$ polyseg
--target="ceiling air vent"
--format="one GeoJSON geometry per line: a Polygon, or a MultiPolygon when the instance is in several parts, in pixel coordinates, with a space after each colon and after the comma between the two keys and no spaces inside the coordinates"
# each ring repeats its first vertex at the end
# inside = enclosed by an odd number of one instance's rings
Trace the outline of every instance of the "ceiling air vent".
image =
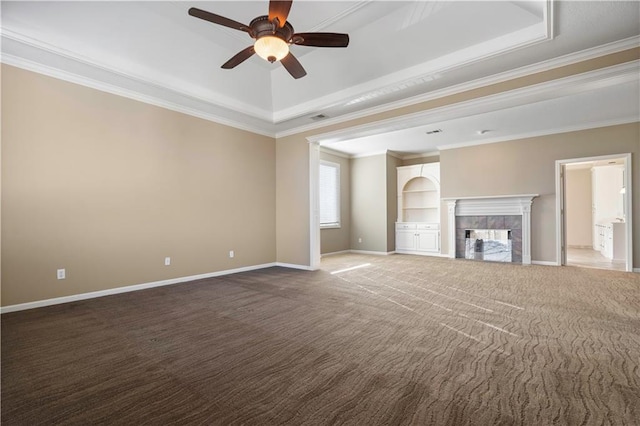
{"type": "Polygon", "coordinates": [[[436,129],[434,130],[426,131],[426,134],[430,135],[432,134],[441,133],[443,132],[442,129],[436,129]]]}
{"type": "Polygon", "coordinates": [[[318,114],[309,118],[312,118],[310,119],[316,121],[323,120],[329,117],[324,114],[318,114]]]}

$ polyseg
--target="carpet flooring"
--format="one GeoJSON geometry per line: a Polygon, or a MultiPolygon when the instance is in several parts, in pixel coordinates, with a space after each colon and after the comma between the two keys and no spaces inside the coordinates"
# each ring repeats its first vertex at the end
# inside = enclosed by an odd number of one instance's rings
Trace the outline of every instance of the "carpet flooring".
{"type": "Polygon", "coordinates": [[[1,424],[6,425],[71,424],[165,425],[169,424],[252,425],[640,425],[640,274],[573,267],[528,266],[402,255],[370,256],[349,254],[325,257],[320,272],[273,268],[2,315],[1,424]]]}

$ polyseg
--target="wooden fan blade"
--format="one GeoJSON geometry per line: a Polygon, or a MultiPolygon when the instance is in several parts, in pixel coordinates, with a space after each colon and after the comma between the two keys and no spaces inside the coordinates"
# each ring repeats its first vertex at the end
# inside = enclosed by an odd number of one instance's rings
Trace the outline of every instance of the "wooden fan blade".
{"type": "Polygon", "coordinates": [[[189,15],[220,25],[239,30],[249,33],[251,28],[241,23],[197,8],[193,7],[188,10],[189,15]]]}
{"type": "Polygon", "coordinates": [[[243,62],[249,58],[255,53],[254,46],[252,45],[238,53],[221,66],[221,68],[226,69],[231,69],[235,67],[243,62]]]}
{"type": "Polygon", "coordinates": [[[347,47],[349,43],[349,34],[333,33],[312,32],[310,33],[297,33],[292,36],[292,42],[297,45],[319,47],[347,47]]]}
{"type": "Polygon", "coordinates": [[[305,70],[300,63],[290,51],[289,54],[280,61],[287,71],[296,79],[303,77],[307,74],[305,70]]]}
{"type": "Polygon", "coordinates": [[[272,21],[277,18],[279,27],[283,27],[287,20],[290,9],[292,4],[292,0],[288,1],[271,0],[269,6],[269,21],[272,21]]]}

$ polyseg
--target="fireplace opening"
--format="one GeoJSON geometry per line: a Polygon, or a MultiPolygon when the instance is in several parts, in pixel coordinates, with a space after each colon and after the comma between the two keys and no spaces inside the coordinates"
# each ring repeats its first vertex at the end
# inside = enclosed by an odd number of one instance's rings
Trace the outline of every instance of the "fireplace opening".
{"type": "Polygon", "coordinates": [[[512,233],[511,229],[465,229],[465,258],[479,260],[501,262],[512,262],[512,233]]]}

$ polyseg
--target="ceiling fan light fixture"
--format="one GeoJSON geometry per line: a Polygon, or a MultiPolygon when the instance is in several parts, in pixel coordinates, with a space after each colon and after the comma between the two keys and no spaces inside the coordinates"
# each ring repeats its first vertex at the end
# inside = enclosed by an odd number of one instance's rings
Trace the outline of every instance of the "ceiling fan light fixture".
{"type": "Polygon", "coordinates": [[[259,56],[268,61],[271,62],[279,61],[285,57],[286,57],[289,52],[289,45],[282,39],[276,36],[267,35],[259,38],[255,41],[254,46],[255,51],[259,56]]]}

